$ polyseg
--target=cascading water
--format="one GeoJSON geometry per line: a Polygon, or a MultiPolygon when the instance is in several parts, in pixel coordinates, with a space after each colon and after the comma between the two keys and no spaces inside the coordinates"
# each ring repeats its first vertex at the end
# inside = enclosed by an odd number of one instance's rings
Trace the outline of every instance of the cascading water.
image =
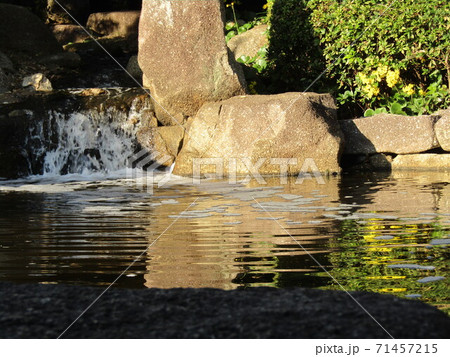
{"type": "Polygon", "coordinates": [[[95,173],[113,173],[124,169],[128,166],[128,160],[139,147],[135,137],[141,125],[141,111],[136,109],[135,102],[127,113],[110,107],[104,111],[88,110],[66,114],[56,111],[49,111],[47,116],[42,120],[37,120],[30,129],[30,133],[26,144],[30,166],[30,173],[34,175],[53,176],[72,174],[88,175],[95,173]]]}
{"type": "Polygon", "coordinates": [[[113,172],[125,168],[127,164],[127,159],[131,156],[136,145],[133,136],[135,132],[133,125],[126,123],[109,123],[92,116],[81,113],[70,114],[67,118],[59,113],[52,113],[56,128],[56,134],[58,138],[58,143],[57,147],[46,152],[43,165],[43,175],[85,174],[96,172],[113,172]]]}

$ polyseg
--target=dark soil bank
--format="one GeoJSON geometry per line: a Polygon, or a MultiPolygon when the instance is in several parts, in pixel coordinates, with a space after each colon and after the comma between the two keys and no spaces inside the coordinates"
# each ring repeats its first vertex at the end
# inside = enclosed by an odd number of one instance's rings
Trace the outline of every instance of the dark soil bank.
{"type": "MultiPolygon", "coordinates": [[[[304,289],[284,290],[278,289],[256,288],[244,290],[225,291],[212,289],[127,290],[113,289],[108,291],[64,334],[63,338],[389,338],[388,334],[376,323],[345,292],[304,289]]],[[[0,282],[0,338],[57,338],[103,290],[89,287],[44,285],[19,285],[0,282]]],[[[401,299],[392,296],[358,292],[351,295],[395,338],[449,338],[450,318],[438,310],[421,302],[401,299]]]]}

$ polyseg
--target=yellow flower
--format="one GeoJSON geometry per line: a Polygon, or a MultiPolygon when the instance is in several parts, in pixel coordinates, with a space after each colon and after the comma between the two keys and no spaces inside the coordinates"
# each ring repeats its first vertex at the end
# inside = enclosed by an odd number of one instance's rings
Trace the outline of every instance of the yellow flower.
{"type": "Polygon", "coordinates": [[[419,93],[422,97],[423,96],[427,93],[423,90],[421,89],[420,88],[419,93]]]}
{"type": "Polygon", "coordinates": [[[400,71],[397,69],[393,71],[389,70],[386,75],[386,79],[387,85],[391,88],[393,88],[398,82],[400,78],[400,71]]]}
{"type": "Polygon", "coordinates": [[[388,66],[384,65],[377,67],[377,70],[372,73],[373,76],[376,77],[377,81],[380,82],[386,75],[388,71],[388,66]]]}
{"type": "Polygon", "coordinates": [[[376,97],[379,93],[379,88],[370,84],[369,84],[365,86],[364,85],[363,90],[366,94],[369,99],[370,99],[374,96],[376,97]]]}
{"type": "Polygon", "coordinates": [[[409,84],[404,87],[403,87],[402,91],[408,95],[410,96],[414,94],[415,90],[414,91],[414,86],[413,84],[409,84]]]}
{"type": "Polygon", "coordinates": [[[359,73],[358,76],[362,83],[366,85],[370,85],[374,83],[374,79],[369,77],[363,73],[359,73]]]}

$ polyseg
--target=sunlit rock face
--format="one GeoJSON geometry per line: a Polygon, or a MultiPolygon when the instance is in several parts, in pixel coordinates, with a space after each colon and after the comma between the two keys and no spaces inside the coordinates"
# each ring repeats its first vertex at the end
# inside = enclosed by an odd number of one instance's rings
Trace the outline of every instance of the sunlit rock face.
{"type": "Polygon", "coordinates": [[[205,102],[222,100],[237,95],[244,94],[246,85],[241,69],[234,60],[225,43],[223,18],[224,12],[222,1],[218,0],[204,1],[191,0],[181,1],[156,0],[152,1],[144,1],[139,26],[139,62],[144,74],[143,78],[144,86],[150,88],[155,102],[155,110],[159,121],[165,125],[175,125],[188,116],[193,116],[205,102]]]}
{"type": "Polygon", "coordinates": [[[336,108],[333,97],[328,94],[304,93],[287,93],[276,95],[264,95],[235,97],[222,102],[205,104],[194,118],[186,136],[185,142],[176,162],[174,173],[184,175],[208,174],[212,173],[230,175],[245,175],[251,172],[263,175],[297,175],[305,171],[326,172],[331,173],[340,171],[339,158],[343,143],[342,135],[336,117],[336,108]]]}
{"type": "Polygon", "coordinates": [[[363,154],[384,153],[407,154],[423,152],[440,147],[434,130],[434,126],[439,117],[434,115],[426,115],[411,117],[399,115],[385,114],[380,114],[370,117],[339,121],[346,140],[345,151],[346,154],[363,154]]]}

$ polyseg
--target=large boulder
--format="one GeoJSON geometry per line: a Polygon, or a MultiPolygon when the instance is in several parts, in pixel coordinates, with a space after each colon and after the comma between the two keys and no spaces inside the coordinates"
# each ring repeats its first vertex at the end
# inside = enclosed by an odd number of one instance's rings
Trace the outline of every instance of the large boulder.
{"type": "Polygon", "coordinates": [[[288,174],[295,175],[306,170],[304,164],[310,171],[339,172],[339,158],[343,141],[336,117],[336,108],[334,100],[330,94],[300,93],[287,93],[276,95],[239,96],[221,102],[205,104],[193,119],[185,139],[185,143],[176,161],[174,173],[181,175],[191,175],[213,173],[219,173],[216,164],[223,165],[223,173],[227,175],[257,173],[262,174],[288,174]],[[287,172],[282,171],[283,165],[287,165],[287,172]]]}
{"type": "Polygon", "coordinates": [[[442,149],[446,151],[450,151],[450,110],[447,110],[437,122],[436,121],[435,127],[435,131],[437,139],[442,149]]]}
{"type": "Polygon", "coordinates": [[[268,45],[267,25],[259,25],[245,32],[234,37],[228,42],[228,46],[234,55],[236,60],[243,56],[255,57],[260,49],[268,45]]]}
{"type": "Polygon", "coordinates": [[[346,143],[345,149],[345,153],[350,154],[363,154],[384,153],[407,154],[423,152],[440,147],[434,131],[434,125],[439,116],[427,115],[412,117],[398,115],[384,114],[380,114],[371,117],[340,121],[341,128],[344,134],[346,143]]]}
{"type": "Polygon", "coordinates": [[[144,85],[150,89],[154,99],[158,120],[166,125],[175,125],[189,116],[193,116],[205,102],[227,99],[233,96],[244,94],[246,85],[240,66],[235,62],[225,43],[223,18],[224,10],[221,0],[200,1],[196,0],[175,1],[155,0],[153,1],[144,1],[139,26],[139,62],[144,74],[144,85]]]}
{"type": "Polygon", "coordinates": [[[90,11],[90,0],[47,0],[47,18],[53,22],[61,24],[70,24],[74,22],[73,18],[80,23],[84,23],[85,20],[90,11]]]}
{"type": "Polygon", "coordinates": [[[49,55],[63,51],[61,47],[51,32],[38,17],[23,7],[6,4],[0,4],[0,12],[1,16],[0,27],[0,48],[8,51],[21,52],[35,56],[49,55]]]}
{"type": "Polygon", "coordinates": [[[138,28],[140,15],[140,11],[121,11],[117,12],[108,12],[94,13],[89,16],[87,23],[87,27],[95,32],[104,36],[119,37],[137,37],[138,33],[138,28]]]}

